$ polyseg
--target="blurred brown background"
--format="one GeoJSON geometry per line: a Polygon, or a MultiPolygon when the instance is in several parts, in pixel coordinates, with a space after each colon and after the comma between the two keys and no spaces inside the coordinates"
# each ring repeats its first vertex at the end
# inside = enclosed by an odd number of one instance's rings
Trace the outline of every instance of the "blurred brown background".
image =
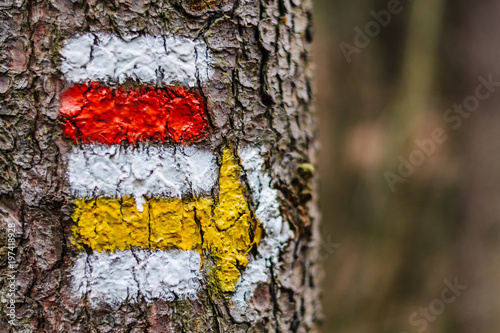
{"type": "Polygon", "coordinates": [[[390,1],[315,0],[315,25],[316,87],[322,147],[320,156],[321,202],[323,217],[321,258],[326,271],[323,288],[324,320],[323,331],[348,333],[399,332],[500,332],[500,2],[492,0],[446,0],[390,1]],[[381,11],[390,13],[390,23],[381,11]],[[365,36],[356,38],[361,30],[365,36]]]}

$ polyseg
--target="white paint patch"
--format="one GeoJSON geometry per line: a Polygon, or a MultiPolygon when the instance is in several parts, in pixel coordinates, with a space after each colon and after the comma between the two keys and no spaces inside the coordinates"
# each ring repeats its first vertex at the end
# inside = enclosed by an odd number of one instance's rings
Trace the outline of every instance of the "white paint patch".
{"type": "Polygon", "coordinates": [[[290,238],[294,236],[287,222],[284,222],[279,209],[278,194],[278,190],[271,188],[271,176],[264,171],[264,159],[261,154],[264,152],[264,148],[245,148],[239,153],[241,161],[251,188],[253,200],[256,205],[256,215],[266,230],[266,237],[259,243],[258,250],[259,255],[275,264],[278,264],[278,254],[284,247],[290,238]]]}
{"type": "Polygon", "coordinates": [[[155,299],[167,301],[172,301],[177,298],[196,299],[202,277],[200,273],[201,265],[201,258],[198,252],[174,250],[164,251],[134,250],[118,251],[112,253],[96,252],[90,255],[83,253],[77,258],[71,273],[72,280],[71,284],[73,292],[80,297],[87,295],[91,306],[96,308],[101,302],[116,307],[125,302],[135,302],[142,297],[149,303],[155,299]]]}
{"type": "Polygon", "coordinates": [[[198,195],[210,192],[217,182],[218,172],[217,158],[212,152],[200,149],[195,146],[158,146],[142,145],[131,147],[124,147],[117,145],[97,145],[91,144],[73,148],[69,158],[68,173],[70,186],[75,197],[122,197],[126,195],[133,196],[137,204],[139,211],[143,211],[143,206],[146,197],[180,197],[186,195],[198,195]]]}
{"type": "Polygon", "coordinates": [[[123,83],[127,79],[136,80],[143,83],[163,83],[169,85],[179,84],[177,85],[192,87],[196,85],[198,79],[203,82],[208,80],[214,72],[209,65],[210,54],[204,42],[177,36],[140,36],[135,38],[129,37],[126,41],[115,35],[102,33],[88,33],[66,40],[63,48],[60,53],[63,61],[61,70],[67,80],[76,83],[81,83],[91,81],[107,81],[123,83]]]}
{"type": "Polygon", "coordinates": [[[290,229],[288,222],[283,221],[279,210],[278,191],[271,187],[271,178],[263,169],[265,161],[261,154],[265,151],[264,148],[246,148],[239,152],[240,158],[248,180],[251,189],[254,202],[256,205],[256,215],[266,231],[266,236],[262,239],[257,248],[258,254],[256,258],[251,260],[244,271],[233,296],[233,306],[230,313],[238,320],[251,319],[256,316],[255,309],[249,308],[249,302],[255,289],[259,283],[267,283],[269,270],[271,264],[278,264],[279,259],[278,257],[279,253],[286,245],[289,239],[293,238],[294,234],[290,229]]]}

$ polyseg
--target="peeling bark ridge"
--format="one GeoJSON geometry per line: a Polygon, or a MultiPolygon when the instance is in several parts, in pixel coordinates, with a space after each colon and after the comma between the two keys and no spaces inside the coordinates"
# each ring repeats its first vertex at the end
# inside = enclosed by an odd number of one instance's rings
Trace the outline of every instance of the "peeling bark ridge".
{"type": "Polygon", "coordinates": [[[313,166],[302,172],[301,165],[315,165],[316,131],[312,107],[310,56],[310,4],[309,0],[278,1],[228,0],[46,1],[6,1],[0,4],[0,228],[0,239],[9,239],[8,267],[0,261],[0,332],[314,332],[319,319],[318,272],[314,257],[318,234],[313,166]]]}

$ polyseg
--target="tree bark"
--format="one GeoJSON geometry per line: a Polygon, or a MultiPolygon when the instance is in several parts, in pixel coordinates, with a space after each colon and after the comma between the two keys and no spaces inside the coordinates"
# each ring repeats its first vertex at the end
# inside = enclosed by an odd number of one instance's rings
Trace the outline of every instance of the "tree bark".
{"type": "MultiPolygon", "coordinates": [[[[316,127],[312,105],[311,48],[311,4],[309,0],[118,0],[110,1],[88,0],[5,0],[0,5],[0,246],[0,332],[308,332],[316,330],[320,314],[318,297],[319,272],[315,260],[318,220],[315,178],[316,127]],[[118,304],[92,303],[90,299],[75,292],[74,283],[77,257],[86,251],[90,258],[93,254],[87,247],[83,250],[76,245],[72,215],[76,198],[69,185],[68,172],[70,151],[82,146],[63,134],[63,120],[59,114],[61,94],[71,86],[64,73],[61,53],[70,38],[90,33],[114,35],[126,41],[143,36],[177,36],[203,42],[211,56],[211,75],[206,81],[198,79],[194,88],[206,103],[211,133],[201,144],[216,156],[220,168],[224,147],[231,147],[235,157],[248,147],[257,147],[265,162],[262,174],[271,176],[270,186],[277,194],[283,230],[290,225],[291,235],[283,243],[276,260],[266,260],[267,281],[256,284],[245,297],[245,305],[234,304],[235,291],[216,292],[211,288],[204,268],[197,297],[167,300],[140,296],[118,304]]],[[[259,204],[251,184],[249,172],[243,165],[241,178],[251,207],[254,211],[259,204]]],[[[250,263],[258,261],[261,255],[258,246],[245,256],[250,263]]],[[[263,220],[262,244],[272,237],[263,220]]],[[[237,267],[243,276],[250,265],[237,267]]]]}

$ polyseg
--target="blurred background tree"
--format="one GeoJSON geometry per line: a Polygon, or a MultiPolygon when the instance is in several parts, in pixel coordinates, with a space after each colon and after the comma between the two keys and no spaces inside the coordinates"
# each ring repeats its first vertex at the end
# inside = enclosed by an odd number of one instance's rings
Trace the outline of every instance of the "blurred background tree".
{"type": "Polygon", "coordinates": [[[496,202],[500,192],[500,90],[479,104],[479,109],[457,123],[446,122],[446,112],[475,93],[479,76],[500,83],[500,6],[496,1],[438,0],[400,1],[401,11],[378,33],[372,30],[369,44],[351,55],[352,61],[348,62],[340,47],[342,42],[355,46],[356,26],[364,32],[366,24],[375,19],[372,13],[387,9],[392,0],[348,1],[315,0],[317,87],[322,145],[320,164],[323,219],[323,245],[321,256],[327,269],[324,284],[324,332],[368,333],[381,332],[500,332],[500,278],[500,206],[496,202]],[[435,145],[435,151],[424,159],[411,175],[393,184],[393,192],[384,175],[387,171],[397,174],[402,159],[408,160],[419,148],[417,143],[431,138],[435,129],[443,131],[447,138],[444,143],[435,145]],[[456,279],[468,289],[438,315],[426,320],[427,325],[411,323],[409,317],[441,297],[445,280],[452,282],[456,279]]]}

